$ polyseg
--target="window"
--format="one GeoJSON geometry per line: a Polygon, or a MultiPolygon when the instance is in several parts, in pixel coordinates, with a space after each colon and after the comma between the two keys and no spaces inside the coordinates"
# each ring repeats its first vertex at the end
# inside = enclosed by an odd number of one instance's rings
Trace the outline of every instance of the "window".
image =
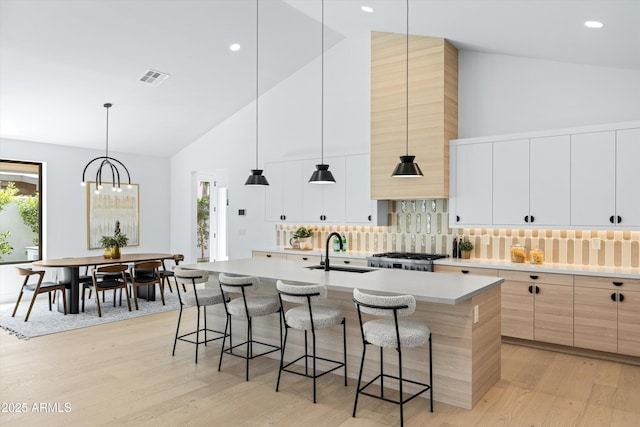
{"type": "Polygon", "coordinates": [[[16,161],[0,159],[0,264],[27,262],[41,259],[42,253],[42,163],[16,161]]]}

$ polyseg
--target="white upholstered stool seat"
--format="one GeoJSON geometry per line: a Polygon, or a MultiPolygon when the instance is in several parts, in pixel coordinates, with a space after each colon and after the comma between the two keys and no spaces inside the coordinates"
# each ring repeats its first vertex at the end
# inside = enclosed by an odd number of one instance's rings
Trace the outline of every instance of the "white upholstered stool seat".
{"type": "Polygon", "coordinates": [[[364,293],[357,289],[353,290],[353,300],[357,309],[363,343],[363,351],[353,412],[355,418],[359,395],[363,395],[398,404],[400,408],[400,425],[403,426],[403,404],[425,392],[430,390],[430,411],[433,412],[432,364],[432,350],[431,331],[427,326],[419,322],[399,319],[410,315],[414,313],[416,306],[415,298],[411,295],[403,295],[383,296],[364,293]],[[402,349],[419,347],[427,343],[429,344],[429,384],[403,378],[402,363],[402,349]],[[380,347],[380,359],[378,363],[381,373],[361,387],[367,347],[373,345],[380,347]],[[398,354],[398,376],[384,373],[384,348],[394,348],[398,354]],[[396,401],[384,396],[384,378],[391,378],[397,381],[399,388],[399,396],[396,401]],[[403,386],[405,382],[422,387],[408,398],[404,398],[403,386]],[[368,387],[379,381],[379,390],[375,393],[366,391],[368,387]],[[374,316],[382,316],[386,318],[363,321],[364,314],[374,316]]]}
{"type": "Polygon", "coordinates": [[[307,377],[313,379],[313,402],[316,403],[316,379],[337,369],[344,368],[344,382],[347,386],[346,353],[346,323],[344,315],[338,308],[313,304],[317,301],[327,298],[327,289],[325,285],[296,285],[288,284],[278,280],[276,285],[285,321],[285,335],[276,389],[278,392],[282,372],[287,372],[307,377]],[[343,328],[343,347],[344,361],[339,361],[317,356],[316,351],[316,331],[333,327],[342,324],[343,328]],[[304,330],[304,354],[285,364],[284,360],[289,329],[304,330]],[[333,364],[332,368],[322,372],[316,372],[316,359],[333,364]],[[304,373],[290,367],[300,360],[304,360],[304,373]],[[312,335],[312,354],[308,354],[308,345],[307,334],[309,330],[312,335]],[[285,311],[284,301],[298,305],[285,311]],[[312,372],[309,374],[308,359],[312,360],[312,372]]]}
{"type": "Polygon", "coordinates": [[[217,282],[214,277],[210,277],[208,272],[203,270],[187,269],[177,266],[172,273],[176,283],[176,287],[180,305],[180,310],[172,354],[175,356],[176,345],[178,340],[191,343],[196,345],[196,349],[195,362],[198,363],[198,348],[200,344],[207,345],[208,342],[220,339],[225,336],[225,332],[207,328],[207,321],[206,308],[218,304],[224,303],[225,297],[218,287],[205,287],[211,281],[217,282]],[[194,331],[179,335],[180,325],[183,312],[183,309],[189,307],[197,307],[197,319],[196,330],[194,331]],[[204,320],[204,327],[200,328],[201,308],[202,308],[204,320]],[[207,332],[212,332],[216,334],[214,338],[207,338],[207,332]],[[200,332],[204,333],[204,340],[200,339],[200,332]],[[189,338],[195,334],[195,341],[189,338]]]}
{"type": "Polygon", "coordinates": [[[223,355],[226,354],[246,359],[245,380],[249,381],[249,361],[254,358],[282,350],[282,319],[279,315],[280,345],[274,345],[253,339],[252,328],[253,318],[279,313],[281,308],[277,298],[272,296],[250,295],[260,287],[260,281],[258,277],[248,276],[233,276],[221,273],[218,278],[220,289],[226,294],[237,294],[241,295],[228,302],[224,303],[227,320],[225,328],[225,335],[229,330],[229,345],[226,347],[226,337],[223,341],[219,362],[218,371],[221,370],[223,355]],[[246,341],[234,345],[231,332],[233,317],[247,319],[246,341]],[[256,344],[267,350],[254,354],[254,347],[256,344]],[[242,346],[246,347],[243,354],[238,352],[242,346]]]}
{"type": "MultiPolygon", "coordinates": [[[[365,339],[370,343],[377,346],[388,348],[393,348],[397,347],[397,338],[396,334],[395,323],[393,319],[380,319],[368,321],[363,325],[365,339]]],[[[412,348],[421,346],[427,343],[430,335],[430,331],[428,327],[422,323],[411,321],[403,321],[399,320],[398,324],[400,339],[400,346],[403,348],[412,348]]]]}

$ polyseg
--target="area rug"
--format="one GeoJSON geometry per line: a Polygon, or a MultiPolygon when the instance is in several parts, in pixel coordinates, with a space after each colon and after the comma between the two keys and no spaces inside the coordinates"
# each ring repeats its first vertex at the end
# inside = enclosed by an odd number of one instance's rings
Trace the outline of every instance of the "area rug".
{"type": "Polygon", "coordinates": [[[32,295],[31,293],[25,293],[15,317],[11,317],[15,303],[3,304],[0,308],[0,327],[21,339],[25,339],[122,320],[179,309],[179,301],[175,292],[165,294],[166,305],[163,306],[158,293],[156,301],[149,301],[138,298],[139,310],[136,309],[132,298],[131,302],[132,312],[128,311],[124,294],[122,305],[113,307],[113,291],[105,292],[106,302],[100,302],[102,310],[102,317],[98,317],[97,306],[93,297],[85,300],[85,311],[77,314],[69,314],[65,316],[62,312],[58,312],[54,304],[53,310],[49,311],[47,295],[43,294],[38,296],[35,303],[28,321],[24,321],[32,295]]]}

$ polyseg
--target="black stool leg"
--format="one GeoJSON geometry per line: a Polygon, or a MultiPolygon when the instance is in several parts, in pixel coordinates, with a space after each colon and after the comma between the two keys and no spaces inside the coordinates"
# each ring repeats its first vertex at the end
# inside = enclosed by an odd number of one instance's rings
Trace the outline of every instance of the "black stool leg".
{"type": "Polygon", "coordinates": [[[312,347],[313,357],[313,402],[315,405],[316,401],[316,339],[315,332],[312,328],[312,341],[313,349],[312,347]]]}
{"type": "Polygon", "coordinates": [[[384,369],[383,364],[384,366],[383,355],[383,347],[380,347],[380,388],[381,386],[380,392],[381,392],[380,396],[384,398],[384,369]]]}
{"type": "Polygon", "coordinates": [[[231,315],[227,314],[227,318],[225,326],[225,332],[223,337],[223,341],[220,354],[218,370],[219,372],[221,369],[221,365],[223,356],[225,349],[225,344],[227,336],[229,336],[230,340],[230,345],[231,343],[231,327],[230,323],[231,321],[230,316],[231,315]],[[227,335],[227,331],[229,331],[229,335],[227,335]]]}
{"type": "Polygon", "coordinates": [[[282,347],[280,365],[276,387],[276,392],[280,391],[279,390],[279,387],[281,375],[284,365],[284,353],[285,351],[288,334],[288,327],[285,327],[285,331],[284,340],[282,347]]]}
{"type": "Polygon", "coordinates": [[[356,417],[356,411],[358,402],[358,398],[361,390],[360,385],[361,387],[361,382],[366,354],[366,344],[363,344],[363,350],[360,369],[358,379],[356,394],[353,412],[352,417],[356,417]]]}
{"type": "Polygon", "coordinates": [[[432,348],[431,333],[429,336],[429,374],[430,396],[430,412],[433,412],[433,389],[432,368],[432,348]]]}
{"type": "Polygon", "coordinates": [[[342,326],[343,324],[343,347],[344,367],[344,383],[346,387],[347,385],[347,359],[346,338],[346,321],[343,317],[342,326]]]}
{"type": "Polygon", "coordinates": [[[181,321],[182,311],[183,309],[181,304],[179,315],[178,322],[176,330],[176,334],[175,336],[173,349],[172,356],[175,356],[175,351],[178,337],[179,329],[181,321]]]}
{"type": "Polygon", "coordinates": [[[199,328],[200,322],[200,306],[198,306],[197,309],[197,321],[196,340],[196,349],[195,362],[197,365],[198,361],[198,350],[200,342],[199,340],[200,326],[199,328]]]}
{"type": "Polygon", "coordinates": [[[404,401],[403,396],[403,377],[402,360],[402,356],[401,349],[400,347],[396,350],[398,351],[399,371],[399,390],[400,420],[400,426],[402,427],[403,425],[403,405],[404,401]]]}

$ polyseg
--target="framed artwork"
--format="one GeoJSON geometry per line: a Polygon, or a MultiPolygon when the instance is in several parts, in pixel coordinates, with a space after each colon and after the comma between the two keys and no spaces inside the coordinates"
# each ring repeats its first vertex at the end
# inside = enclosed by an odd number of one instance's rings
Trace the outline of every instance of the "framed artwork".
{"type": "Polygon", "coordinates": [[[87,239],[88,249],[101,249],[100,240],[103,235],[114,235],[117,220],[122,233],[129,237],[128,246],[139,246],[139,188],[138,184],[132,184],[132,189],[123,184],[121,192],[112,191],[112,184],[103,182],[103,189],[96,193],[96,182],[87,182],[87,239]]]}

